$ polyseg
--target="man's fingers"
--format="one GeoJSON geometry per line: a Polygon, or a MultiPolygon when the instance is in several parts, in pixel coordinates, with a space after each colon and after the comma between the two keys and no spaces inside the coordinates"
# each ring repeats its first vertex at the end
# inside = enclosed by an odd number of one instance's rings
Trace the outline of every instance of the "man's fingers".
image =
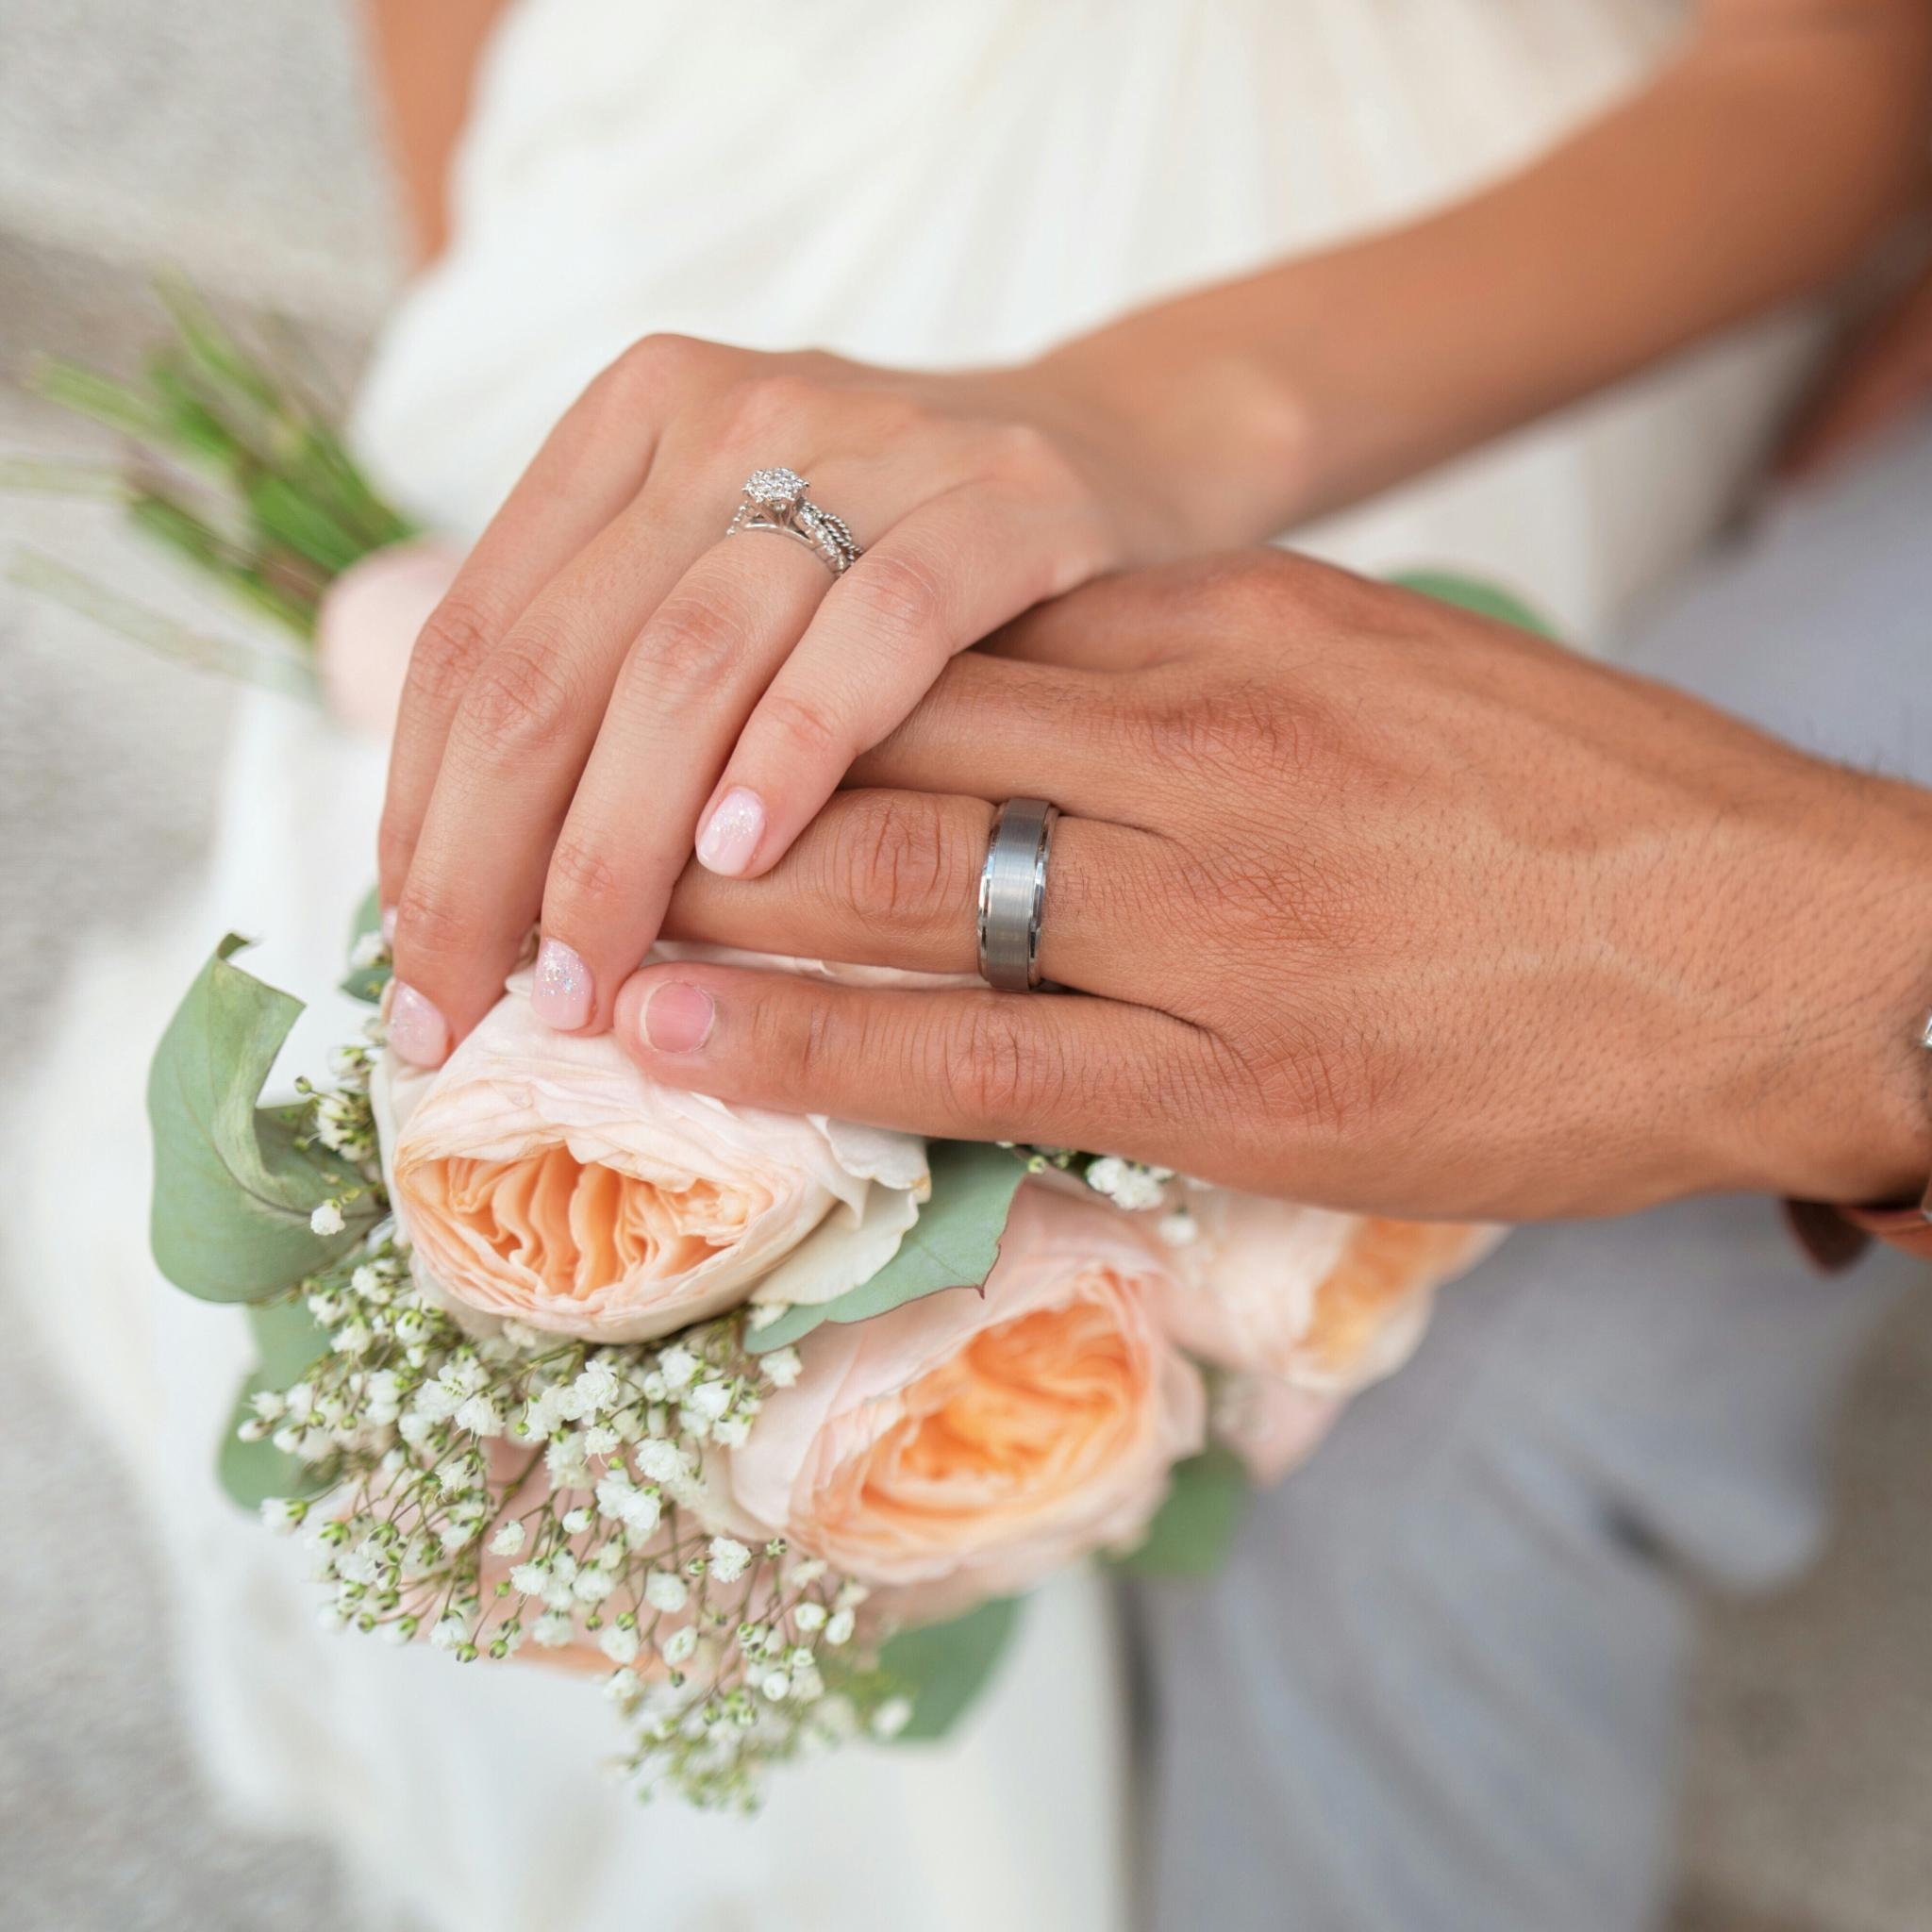
{"type": "MultiPolygon", "coordinates": [[[[922,792],[858,791],[835,795],[779,864],[758,879],[729,879],[689,866],[675,888],[663,927],[667,937],[852,964],[889,966],[936,974],[974,974],[976,967],[976,901],[994,809],[986,800],[922,792]]],[[[1054,835],[1042,924],[1041,971],[1055,983],[1114,998],[1158,1002],[1182,966],[1169,933],[1147,929],[1140,910],[1161,895],[1167,847],[1148,833],[1063,815],[1054,835]]]]}
{"type": "Polygon", "coordinates": [[[813,1112],[936,1136],[1100,1148],[1172,1165],[1183,1165],[1183,1123],[1200,1118],[1216,1062],[1212,1036],[1167,1014],[1084,995],[857,988],[780,973],[683,962],[648,967],[627,982],[618,997],[615,1036],[650,1078],[730,1101],[791,1112],[813,1112]]]}
{"type": "Polygon", "coordinates": [[[1144,748],[1121,740],[1120,675],[1002,660],[973,651],[955,658],[903,724],[852,764],[847,785],[969,794],[998,803],[1014,796],[1041,796],[1077,815],[1129,822],[1138,774],[1144,772],[1144,748]]]}

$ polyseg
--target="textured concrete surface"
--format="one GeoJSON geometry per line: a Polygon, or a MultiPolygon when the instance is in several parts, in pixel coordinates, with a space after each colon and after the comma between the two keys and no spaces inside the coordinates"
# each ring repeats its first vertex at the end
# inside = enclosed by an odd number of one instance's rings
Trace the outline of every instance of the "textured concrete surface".
{"type": "MultiPolygon", "coordinates": [[[[125,362],[152,331],[139,277],[165,262],[185,266],[212,290],[281,305],[349,338],[366,325],[393,277],[391,233],[344,8],[301,0],[15,0],[0,11],[0,362],[43,347],[125,362]]],[[[1842,1518],[1834,1548],[1811,1580],[1775,1602],[1711,1607],[1694,1700],[1680,1932],[1920,1932],[1932,1912],[1932,1295],[1906,1308],[1874,1350],[1841,1432],[1842,1518]]],[[[11,1553],[0,1619],[0,1922],[19,1932],[217,1932],[368,1924],[324,1848],[249,1835],[215,1815],[195,1783],[166,1665],[165,1617],[142,1523],[120,1475],[8,1323],[0,1377],[0,1547],[11,1553]],[[94,1585],[74,1605],[37,1560],[51,1509],[82,1531],[94,1585]]],[[[205,843],[227,693],[0,584],[0,1068],[30,1051],[61,964],[103,926],[134,920],[181,888],[205,843]]],[[[25,543],[66,557],[131,593],[207,621],[212,611],[95,511],[44,500],[0,497],[0,564],[25,543]]],[[[0,398],[0,450],[82,451],[88,439],[20,398],[0,398]]],[[[7,1296],[58,1292],[58,1284],[0,1281],[0,1324],[7,1296]]]]}

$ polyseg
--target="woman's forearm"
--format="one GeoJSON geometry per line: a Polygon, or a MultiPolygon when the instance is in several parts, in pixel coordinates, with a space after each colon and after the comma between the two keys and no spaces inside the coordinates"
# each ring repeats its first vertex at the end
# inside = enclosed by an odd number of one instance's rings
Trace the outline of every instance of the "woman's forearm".
{"type": "Polygon", "coordinates": [[[506,0],[364,0],[368,40],[387,126],[386,131],[417,261],[425,263],[441,253],[448,235],[447,181],[450,160],[467,115],[475,71],[506,0]]]}
{"type": "Polygon", "coordinates": [[[1606,385],[1696,339],[1822,283],[1842,269],[1909,199],[1924,169],[1928,99],[1932,99],[1932,7],[1911,0],[1832,6],[1803,0],[1736,0],[1716,8],[1691,44],[1655,82],[1518,175],[1424,221],[1138,313],[1048,359],[1065,380],[1130,397],[1174,461],[1194,470],[1205,520],[1225,540],[1250,540],[1362,496],[1606,385]]]}

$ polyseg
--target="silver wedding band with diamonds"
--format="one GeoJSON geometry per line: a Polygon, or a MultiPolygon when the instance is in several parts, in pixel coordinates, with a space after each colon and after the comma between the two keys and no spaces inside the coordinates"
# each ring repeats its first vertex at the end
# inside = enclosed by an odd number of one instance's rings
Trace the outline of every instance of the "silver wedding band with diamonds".
{"type": "Polygon", "coordinates": [[[788,537],[813,550],[836,576],[843,574],[862,554],[843,520],[808,500],[807,480],[786,467],[755,470],[743,487],[741,501],[724,534],[728,537],[748,530],[772,531],[788,537]]]}

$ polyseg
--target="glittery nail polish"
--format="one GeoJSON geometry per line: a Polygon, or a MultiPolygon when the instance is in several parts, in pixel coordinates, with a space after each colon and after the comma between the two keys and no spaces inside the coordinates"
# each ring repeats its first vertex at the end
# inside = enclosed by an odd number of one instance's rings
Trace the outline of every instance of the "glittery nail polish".
{"type": "Polygon", "coordinates": [[[708,870],[724,876],[740,875],[750,862],[765,828],[765,808],[757,793],[743,787],[734,787],[718,802],[696,842],[696,857],[708,870]]]}
{"type": "Polygon", "coordinates": [[[447,1057],[451,1041],[449,1024],[435,1004],[407,982],[396,981],[392,983],[388,1012],[387,1027],[389,1043],[403,1059],[421,1068],[439,1067],[447,1057]]]}
{"type": "Polygon", "coordinates": [[[542,941],[536,960],[531,996],[532,1008],[540,1019],[558,1031],[572,1031],[583,1025],[592,1012],[593,986],[591,973],[581,957],[571,946],[547,936],[542,941]]]}

